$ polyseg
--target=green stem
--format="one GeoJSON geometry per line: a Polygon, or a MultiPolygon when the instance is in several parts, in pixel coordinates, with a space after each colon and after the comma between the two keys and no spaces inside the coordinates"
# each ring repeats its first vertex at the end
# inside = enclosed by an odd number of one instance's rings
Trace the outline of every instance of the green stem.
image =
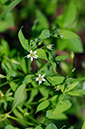
{"type": "Polygon", "coordinates": [[[37,71],[39,71],[45,67],[50,63],[52,63],[50,62],[54,59],[52,57],[48,62],[41,66],[39,70],[37,71]]]}
{"type": "MultiPolygon", "coordinates": [[[[39,122],[33,118],[32,118],[29,114],[25,116],[33,122],[33,123],[40,124],[40,122],[39,122]]],[[[25,113],[19,106],[17,107],[23,114],[24,116],[25,114],[25,113]]]]}
{"type": "Polygon", "coordinates": [[[22,1],[23,0],[15,0],[11,3],[10,4],[0,15],[0,20],[3,19],[6,14],[15,7],[18,3],[22,1]]]}
{"type": "Polygon", "coordinates": [[[14,117],[10,115],[9,114],[8,118],[13,119],[13,120],[25,123],[30,126],[37,126],[35,124],[28,122],[18,118],[14,117]]]}
{"type": "Polygon", "coordinates": [[[8,82],[4,82],[6,83],[0,84],[0,88],[1,87],[5,85],[9,83],[8,82]]]}

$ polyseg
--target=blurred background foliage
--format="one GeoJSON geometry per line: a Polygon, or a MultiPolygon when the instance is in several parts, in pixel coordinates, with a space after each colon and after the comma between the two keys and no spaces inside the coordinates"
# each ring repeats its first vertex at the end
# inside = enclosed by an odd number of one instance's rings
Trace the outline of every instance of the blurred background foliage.
{"type": "MultiPolygon", "coordinates": [[[[72,76],[76,78],[85,76],[85,0],[22,0],[19,4],[15,6],[12,10],[7,13],[6,14],[0,22],[0,73],[4,74],[7,74],[8,81],[10,77],[10,72],[12,77],[19,77],[23,78],[23,73],[26,74],[27,72],[25,65],[27,65],[27,63],[22,57],[27,54],[26,53],[22,48],[19,42],[18,37],[18,32],[22,25],[23,27],[22,31],[26,39],[33,39],[38,37],[40,33],[43,29],[55,30],[55,28],[59,28],[72,31],[76,33],[80,36],[80,39],[64,39],[66,40],[58,39],[51,39],[53,38],[44,41],[43,44],[49,44],[53,43],[55,47],[54,48],[55,51],[52,53],[56,53],[56,55],[60,55],[65,54],[70,55],[72,50],[75,54],[74,63],[74,67],[76,67],[76,71],[74,72],[72,76]],[[18,63],[22,64],[20,67],[18,63]],[[7,58],[8,60],[5,59],[7,58]],[[19,69],[18,71],[16,70],[19,69]]],[[[77,129],[80,129],[82,124],[85,119],[85,96],[81,97],[72,97],[70,98],[73,103],[73,107],[67,112],[68,116],[69,119],[61,122],[61,124],[74,125],[74,123],[76,128],[77,126],[77,129]]],[[[68,62],[61,62],[58,71],[60,74],[65,75],[69,74],[70,70],[70,63],[71,63],[70,59],[66,61],[68,62]]],[[[9,5],[14,0],[0,0],[0,13],[2,13],[9,5]]],[[[11,85],[16,85],[14,91],[17,87],[17,79],[15,83],[11,82],[10,83],[10,87],[11,85]]],[[[84,84],[82,80],[80,87],[82,88],[84,84]]],[[[4,81],[4,79],[0,81],[1,85],[4,81]]],[[[3,127],[3,121],[2,123],[1,121],[0,126],[3,127]]],[[[20,82],[18,81],[18,83],[22,83],[20,82]]],[[[71,129],[73,128],[68,128],[71,129]]]]}

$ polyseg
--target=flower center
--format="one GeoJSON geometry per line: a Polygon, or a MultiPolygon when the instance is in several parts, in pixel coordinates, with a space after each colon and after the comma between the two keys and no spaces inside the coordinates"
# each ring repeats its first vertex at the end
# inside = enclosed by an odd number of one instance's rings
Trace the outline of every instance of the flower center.
{"type": "Polygon", "coordinates": [[[39,81],[43,80],[42,79],[42,77],[39,77],[39,81]]]}
{"type": "Polygon", "coordinates": [[[32,57],[35,55],[32,53],[29,55],[32,57]]]}

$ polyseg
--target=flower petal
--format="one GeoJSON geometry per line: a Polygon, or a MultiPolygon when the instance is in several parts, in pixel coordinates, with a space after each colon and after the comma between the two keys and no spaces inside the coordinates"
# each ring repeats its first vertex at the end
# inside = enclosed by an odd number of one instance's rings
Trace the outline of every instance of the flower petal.
{"type": "Polygon", "coordinates": [[[33,53],[31,49],[30,53],[33,53]]]}
{"type": "Polygon", "coordinates": [[[43,82],[41,81],[43,80],[39,81],[39,85],[43,82]]]}
{"type": "Polygon", "coordinates": [[[39,77],[41,77],[41,74],[39,74],[39,77]]]}
{"type": "Polygon", "coordinates": [[[36,51],[34,51],[34,54],[36,54],[36,51]]]}
{"type": "Polygon", "coordinates": [[[33,57],[31,57],[31,63],[33,61],[33,57]]]}
{"type": "Polygon", "coordinates": [[[47,80],[43,78],[42,81],[46,81],[47,80]]]}
{"type": "Polygon", "coordinates": [[[42,79],[46,74],[46,73],[42,75],[42,79]]]}
{"type": "Polygon", "coordinates": [[[37,59],[39,57],[36,55],[32,56],[37,59]]]}
{"type": "Polygon", "coordinates": [[[39,79],[39,77],[37,77],[36,80],[37,82],[39,79]]]}
{"type": "Polygon", "coordinates": [[[27,58],[30,58],[30,54],[29,55],[28,53],[27,58]]]}

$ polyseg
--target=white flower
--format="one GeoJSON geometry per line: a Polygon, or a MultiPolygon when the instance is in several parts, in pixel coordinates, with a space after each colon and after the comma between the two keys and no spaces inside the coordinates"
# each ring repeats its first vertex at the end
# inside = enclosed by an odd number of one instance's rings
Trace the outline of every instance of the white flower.
{"type": "Polygon", "coordinates": [[[50,50],[52,50],[53,44],[50,44],[46,47],[50,50]]]}
{"type": "Polygon", "coordinates": [[[29,52],[31,53],[26,56],[27,58],[31,58],[31,61],[33,61],[33,58],[37,59],[39,57],[36,55],[36,51],[33,52],[32,50],[29,52]]]}
{"type": "Polygon", "coordinates": [[[64,36],[62,35],[60,35],[60,38],[64,38],[64,36]]]}
{"type": "Polygon", "coordinates": [[[41,81],[46,81],[44,78],[45,74],[42,75],[42,77],[40,73],[39,75],[36,79],[36,81],[39,81],[39,85],[43,82],[41,81]]]}

